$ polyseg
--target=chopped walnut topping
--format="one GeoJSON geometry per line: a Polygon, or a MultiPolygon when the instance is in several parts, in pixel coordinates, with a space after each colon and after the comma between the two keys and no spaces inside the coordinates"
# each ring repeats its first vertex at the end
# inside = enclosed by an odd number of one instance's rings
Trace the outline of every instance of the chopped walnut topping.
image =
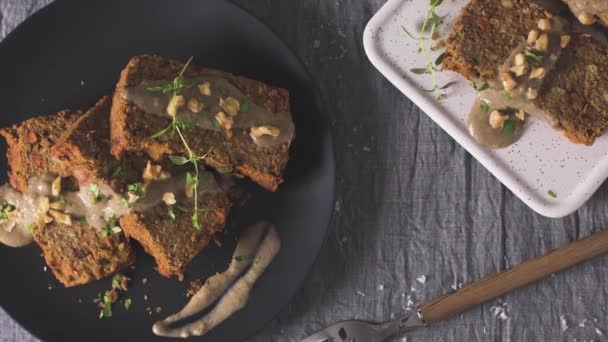
{"type": "Polygon", "coordinates": [[[538,25],[539,29],[543,31],[547,31],[551,30],[552,26],[550,21],[547,19],[542,19],[538,21],[538,25]]]}
{"type": "Polygon", "coordinates": [[[132,192],[128,192],[127,195],[127,201],[129,204],[133,204],[137,202],[139,200],[139,196],[136,194],[132,192]]]}
{"type": "Polygon", "coordinates": [[[514,58],[515,66],[521,66],[526,64],[526,60],[524,55],[522,53],[518,53],[514,58]]]}
{"type": "Polygon", "coordinates": [[[547,51],[549,41],[548,36],[547,34],[543,34],[536,40],[535,45],[535,49],[542,52],[547,51]]]}
{"type": "Polygon", "coordinates": [[[560,46],[562,49],[567,47],[569,44],[571,40],[571,36],[569,35],[562,35],[560,38],[560,46]]]}
{"type": "Polygon", "coordinates": [[[145,180],[158,180],[160,177],[162,169],[162,166],[153,164],[151,161],[148,161],[146,167],[143,172],[142,177],[145,180]]]}
{"type": "Polygon", "coordinates": [[[517,84],[509,72],[504,72],[500,74],[500,78],[502,82],[503,86],[505,90],[510,91],[514,89],[517,85],[517,84]]]}
{"type": "Polygon", "coordinates": [[[52,218],[57,222],[62,224],[71,225],[72,221],[70,215],[61,212],[56,210],[50,210],[49,213],[52,218]]]}
{"type": "Polygon", "coordinates": [[[527,92],[526,93],[526,98],[530,100],[534,100],[535,99],[538,97],[538,92],[537,90],[532,88],[528,88],[527,92]]]}
{"type": "Polygon", "coordinates": [[[45,196],[42,196],[38,198],[38,209],[40,213],[47,213],[50,208],[50,203],[49,198],[45,196]]]}
{"type": "Polygon", "coordinates": [[[530,74],[530,79],[542,79],[545,77],[546,73],[546,69],[542,67],[538,67],[540,68],[534,68],[530,74]]]}
{"type": "Polygon", "coordinates": [[[204,103],[200,102],[197,98],[193,97],[189,99],[187,103],[187,106],[190,111],[194,113],[198,113],[204,109],[204,103]]]}
{"type": "Polygon", "coordinates": [[[531,30],[528,35],[527,41],[529,45],[531,45],[535,43],[539,36],[539,31],[535,30],[531,30]]]}
{"type": "Polygon", "coordinates": [[[163,194],[162,199],[165,204],[169,206],[175,205],[176,203],[176,199],[174,193],[170,192],[167,192],[163,194]]]}
{"type": "Polygon", "coordinates": [[[237,116],[240,110],[240,103],[236,98],[232,97],[227,97],[226,99],[220,98],[220,102],[219,105],[225,112],[231,116],[237,116]]]}
{"type": "Polygon", "coordinates": [[[176,116],[178,110],[185,105],[185,100],[183,96],[181,95],[176,95],[171,98],[171,99],[168,104],[167,108],[167,112],[171,117],[175,117],[175,114],[176,116]]]}
{"type": "Polygon", "coordinates": [[[221,111],[216,114],[215,118],[219,125],[226,130],[230,130],[233,127],[234,123],[234,119],[230,116],[227,115],[223,112],[221,111]]]}
{"type": "Polygon", "coordinates": [[[170,173],[166,171],[161,171],[160,176],[159,174],[158,180],[169,180],[167,179],[171,178],[171,173],[170,173]]]}
{"type": "Polygon", "coordinates": [[[51,188],[51,194],[55,197],[59,196],[61,192],[61,184],[62,180],[61,177],[57,177],[52,183],[51,188]]]}
{"type": "Polygon", "coordinates": [[[503,127],[504,123],[508,118],[508,116],[499,111],[496,110],[491,113],[490,117],[489,122],[492,128],[497,129],[499,129],[503,127]]]}
{"type": "Polygon", "coordinates": [[[516,65],[511,68],[511,71],[518,77],[525,75],[528,71],[528,69],[527,65],[516,65]]]}
{"type": "Polygon", "coordinates": [[[578,20],[584,25],[590,25],[594,24],[596,20],[594,16],[591,14],[587,12],[583,12],[578,15],[578,20]]]}
{"type": "Polygon", "coordinates": [[[64,210],[65,208],[65,201],[63,200],[58,200],[60,201],[56,201],[49,204],[49,208],[51,209],[58,210],[64,210]]]}
{"type": "Polygon", "coordinates": [[[210,82],[206,81],[198,85],[199,90],[201,94],[207,96],[211,96],[211,87],[210,82]]]}
{"type": "Polygon", "coordinates": [[[268,135],[274,137],[278,137],[280,134],[280,129],[276,127],[272,126],[261,126],[257,127],[252,127],[251,130],[251,136],[257,138],[258,138],[264,135],[268,135]]]}
{"type": "Polygon", "coordinates": [[[515,115],[519,120],[524,121],[525,119],[525,115],[526,115],[524,111],[523,110],[519,110],[515,115]]]}

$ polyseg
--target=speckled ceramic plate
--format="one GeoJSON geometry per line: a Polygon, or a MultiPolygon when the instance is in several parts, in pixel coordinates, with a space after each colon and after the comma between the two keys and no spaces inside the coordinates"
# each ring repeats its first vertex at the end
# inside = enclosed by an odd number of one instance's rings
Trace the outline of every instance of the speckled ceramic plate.
{"type": "MultiPolygon", "coordinates": [[[[245,206],[231,213],[229,226],[220,239],[222,246],[210,246],[194,259],[187,269],[185,282],[158,276],[152,258],[136,245],[137,258],[136,269],[127,272],[134,280],[124,298],[131,298],[133,304],[128,312],[120,302],[114,305],[113,318],[98,319],[99,308],[91,301],[98,293],[109,289],[112,281],[108,279],[73,288],[62,288],[47,269],[36,245],[16,249],[0,246],[0,305],[18,322],[43,341],[71,342],[98,341],[176,341],[172,339],[156,337],[152,332],[152,323],[179,309],[188,301],[185,295],[190,280],[203,279],[227,267],[239,232],[249,224],[265,219],[275,223],[282,241],[282,248],[274,261],[256,284],[246,307],[205,336],[190,341],[240,341],[251,336],[280,311],[296,292],[313,264],[324,238],[333,207],[334,173],[334,156],[328,121],[324,114],[316,85],[300,61],[276,35],[258,20],[227,0],[58,0],[31,17],[0,44],[0,72],[4,85],[0,94],[0,126],[5,126],[36,115],[49,114],[65,108],[88,108],[103,96],[112,93],[121,71],[132,56],[143,53],[156,53],[169,58],[187,59],[193,55],[196,64],[223,69],[284,87],[290,91],[297,136],[292,146],[285,182],[276,194],[267,192],[249,182],[244,182],[252,196],[245,206]]],[[[0,174],[6,175],[5,144],[0,140],[0,174]]]]}
{"type": "MultiPolygon", "coordinates": [[[[531,118],[523,138],[508,148],[497,150],[485,150],[469,135],[466,125],[466,117],[475,98],[475,92],[463,77],[453,72],[441,72],[437,74],[438,84],[442,85],[453,81],[457,82],[447,89],[448,98],[439,103],[433,95],[421,90],[432,88],[433,84],[430,76],[412,74],[409,69],[426,66],[424,55],[418,52],[417,41],[407,37],[401,29],[402,25],[411,32],[416,32],[426,12],[428,1],[389,0],[369,22],[364,34],[364,45],[369,59],[382,74],[415,103],[517,196],[536,212],[549,217],[563,217],[579,209],[593,194],[608,176],[608,136],[604,135],[591,147],[572,144],[560,133],[542,121],[531,118]],[[549,196],[550,191],[556,193],[556,197],[549,196]]],[[[447,15],[440,34],[446,38],[452,24],[467,0],[444,1],[438,11],[440,15],[447,15]]],[[[432,53],[433,58],[439,55],[440,51],[432,53]]]]}

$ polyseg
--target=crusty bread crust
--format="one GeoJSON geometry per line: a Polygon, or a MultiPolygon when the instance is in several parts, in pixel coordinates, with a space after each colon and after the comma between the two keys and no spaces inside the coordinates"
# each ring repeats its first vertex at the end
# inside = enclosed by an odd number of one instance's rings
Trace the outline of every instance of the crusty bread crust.
{"type": "MultiPolygon", "coordinates": [[[[154,159],[159,159],[165,155],[173,153],[184,153],[184,148],[178,139],[149,139],[153,134],[163,129],[170,123],[170,119],[146,114],[120,96],[124,89],[139,84],[143,79],[154,80],[168,80],[174,78],[185,65],[177,61],[165,59],[157,56],[143,55],[132,58],[122,73],[113,100],[111,122],[111,150],[113,155],[119,158],[126,152],[132,150],[144,150],[154,159]]],[[[283,181],[283,173],[289,157],[289,143],[271,148],[260,148],[253,144],[246,129],[233,129],[235,135],[228,139],[223,132],[206,131],[202,132],[192,129],[185,132],[186,137],[194,150],[201,155],[213,147],[213,151],[205,161],[206,165],[213,168],[223,168],[230,167],[271,191],[275,191],[283,181]]],[[[220,71],[195,66],[191,66],[186,70],[185,77],[196,77],[212,75],[226,78],[258,105],[270,111],[291,117],[288,92],[284,89],[270,86],[257,81],[220,71]]]]}

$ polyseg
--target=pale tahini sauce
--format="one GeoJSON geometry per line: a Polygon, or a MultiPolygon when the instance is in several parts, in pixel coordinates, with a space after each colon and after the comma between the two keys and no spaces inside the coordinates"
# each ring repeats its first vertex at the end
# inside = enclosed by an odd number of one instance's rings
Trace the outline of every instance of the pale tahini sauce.
{"type": "Polygon", "coordinates": [[[233,258],[228,269],[209,278],[201,289],[194,295],[186,306],[181,311],[155,323],[152,330],[157,336],[186,338],[193,336],[202,336],[221,323],[233,314],[245,307],[254,284],[273,260],[280,249],[281,243],[277,232],[273,225],[265,222],[261,222],[249,227],[242,235],[233,254],[233,258]],[[218,300],[219,300],[213,309],[197,321],[178,327],[171,326],[204,310],[218,300]]]}
{"type": "MultiPolygon", "coordinates": [[[[264,135],[256,138],[252,138],[252,142],[261,147],[271,147],[291,142],[295,134],[295,126],[290,116],[283,113],[274,113],[259,106],[252,101],[241,91],[226,79],[214,76],[190,78],[183,79],[183,83],[189,86],[179,91],[179,95],[184,96],[184,104],[177,109],[176,116],[187,122],[193,122],[197,127],[208,130],[219,131],[223,130],[216,120],[216,115],[221,111],[225,111],[220,105],[221,99],[234,98],[240,103],[239,111],[232,117],[233,123],[232,128],[243,129],[250,129],[254,127],[269,126],[277,128],[280,132],[278,136],[264,135]],[[198,86],[206,83],[209,85],[207,95],[202,93],[198,86]],[[199,106],[190,106],[186,103],[194,99],[199,106]]],[[[144,112],[163,117],[170,118],[167,109],[174,94],[170,92],[165,93],[149,90],[152,88],[168,84],[171,80],[155,81],[144,80],[139,84],[125,90],[120,94],[122,98],[132,103],[144,112]]]]}
{"type": "MultiPolygon", "coordinates": [[[[52,187],[58,177],[48,174],[32,178],[29,182],[29,191],[24,194],[20,193],[7,184],[0,187],[0,205],[4,202],[14,209],[7,213],[10,218],[0,221],[0,243],[12,247],[24,247],[33,241],[32,232],[35,226],[44,225],[42,217],[49,217],[48,212],[40,212],[40,200],[47,197],[49,203],[63,202],[63,208],[59,211],[70,216],[72,220],[85,218],[88,225],[100,232],[105,228],[112,219],[117,219],[132,211],[143,212],[160,204],[165,193],[173,193],[178,202],[191,201],[185,195],[186,181],[186,174],[173,176],[163,180],[153,181],[149,183],[145,190],[145,195],[131,205],[126,205],[123,199],[127,197],[117,193],[107,184],[101,181],[91,183],[97,187],[101,198],[97,198],[89,184],[81,185],[78,191],[63,191],[59,194],[53,194],[52,187]]],[[[198,186],[198,196],[223,191],[222,184],[217,182],[212,174],[205,171],[200,174],[198,186]]]]}

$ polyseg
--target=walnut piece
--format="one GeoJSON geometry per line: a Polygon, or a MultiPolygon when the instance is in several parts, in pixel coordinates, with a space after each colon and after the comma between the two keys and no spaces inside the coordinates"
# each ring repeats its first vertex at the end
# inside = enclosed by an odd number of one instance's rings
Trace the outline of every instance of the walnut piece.
{"type": "Polygon", "coordinates": [[[163,194],[162,199],[164,203],[168,206],[171,206],[176,204],[176,199],[174,193],[170,192],[167,192],[163,194]]]}
{"type": "Polygon", "coordinates": [[[216,114],[215,119],[222,128],[226,130],[230,130],[233,127],[234,123],[234,119],[230,116],[227,115],[223,112],[221,111],[216,114]]]}
{"type": "Polygon", "coordinates": [[[175,117],[175,114],[176,116],[178,110],[185,105],[185,100],[183,96],[181,95],[174,95],[169,102],[167,108],[167,112],[171,117],[175,117]]]}
{"type": "Polygon", "coordinates": [[[199,91],[202,95],[209,96],[211,96],[211,87],[210,82],[206,81],[198,85],[199,91]]]}
{"type": "Polygon", "coordinates": [[[189,99],[187,103],[187,106],[190,111],[194,113],[198,113],[202,111],[205,108],[204,103],[200,102],[197,98],[193,97],[189,99]]]}
{"type": "Polygon", "coordinates": [[[496,110],[491,113],[490,117],[489,122],[492,128],[497,129],[499,129],[503,127],[504,123],[508,118],[508,116],[499,111],[496,110]]]}
{"type": "Polygon", "coordinates": [[[220,98],[220,102],[219,105],[228,115],[233,116],[237,116],[240,110],[240,103],[236,98],[232,97],[227,97],[226,99],[220,98]]]}

